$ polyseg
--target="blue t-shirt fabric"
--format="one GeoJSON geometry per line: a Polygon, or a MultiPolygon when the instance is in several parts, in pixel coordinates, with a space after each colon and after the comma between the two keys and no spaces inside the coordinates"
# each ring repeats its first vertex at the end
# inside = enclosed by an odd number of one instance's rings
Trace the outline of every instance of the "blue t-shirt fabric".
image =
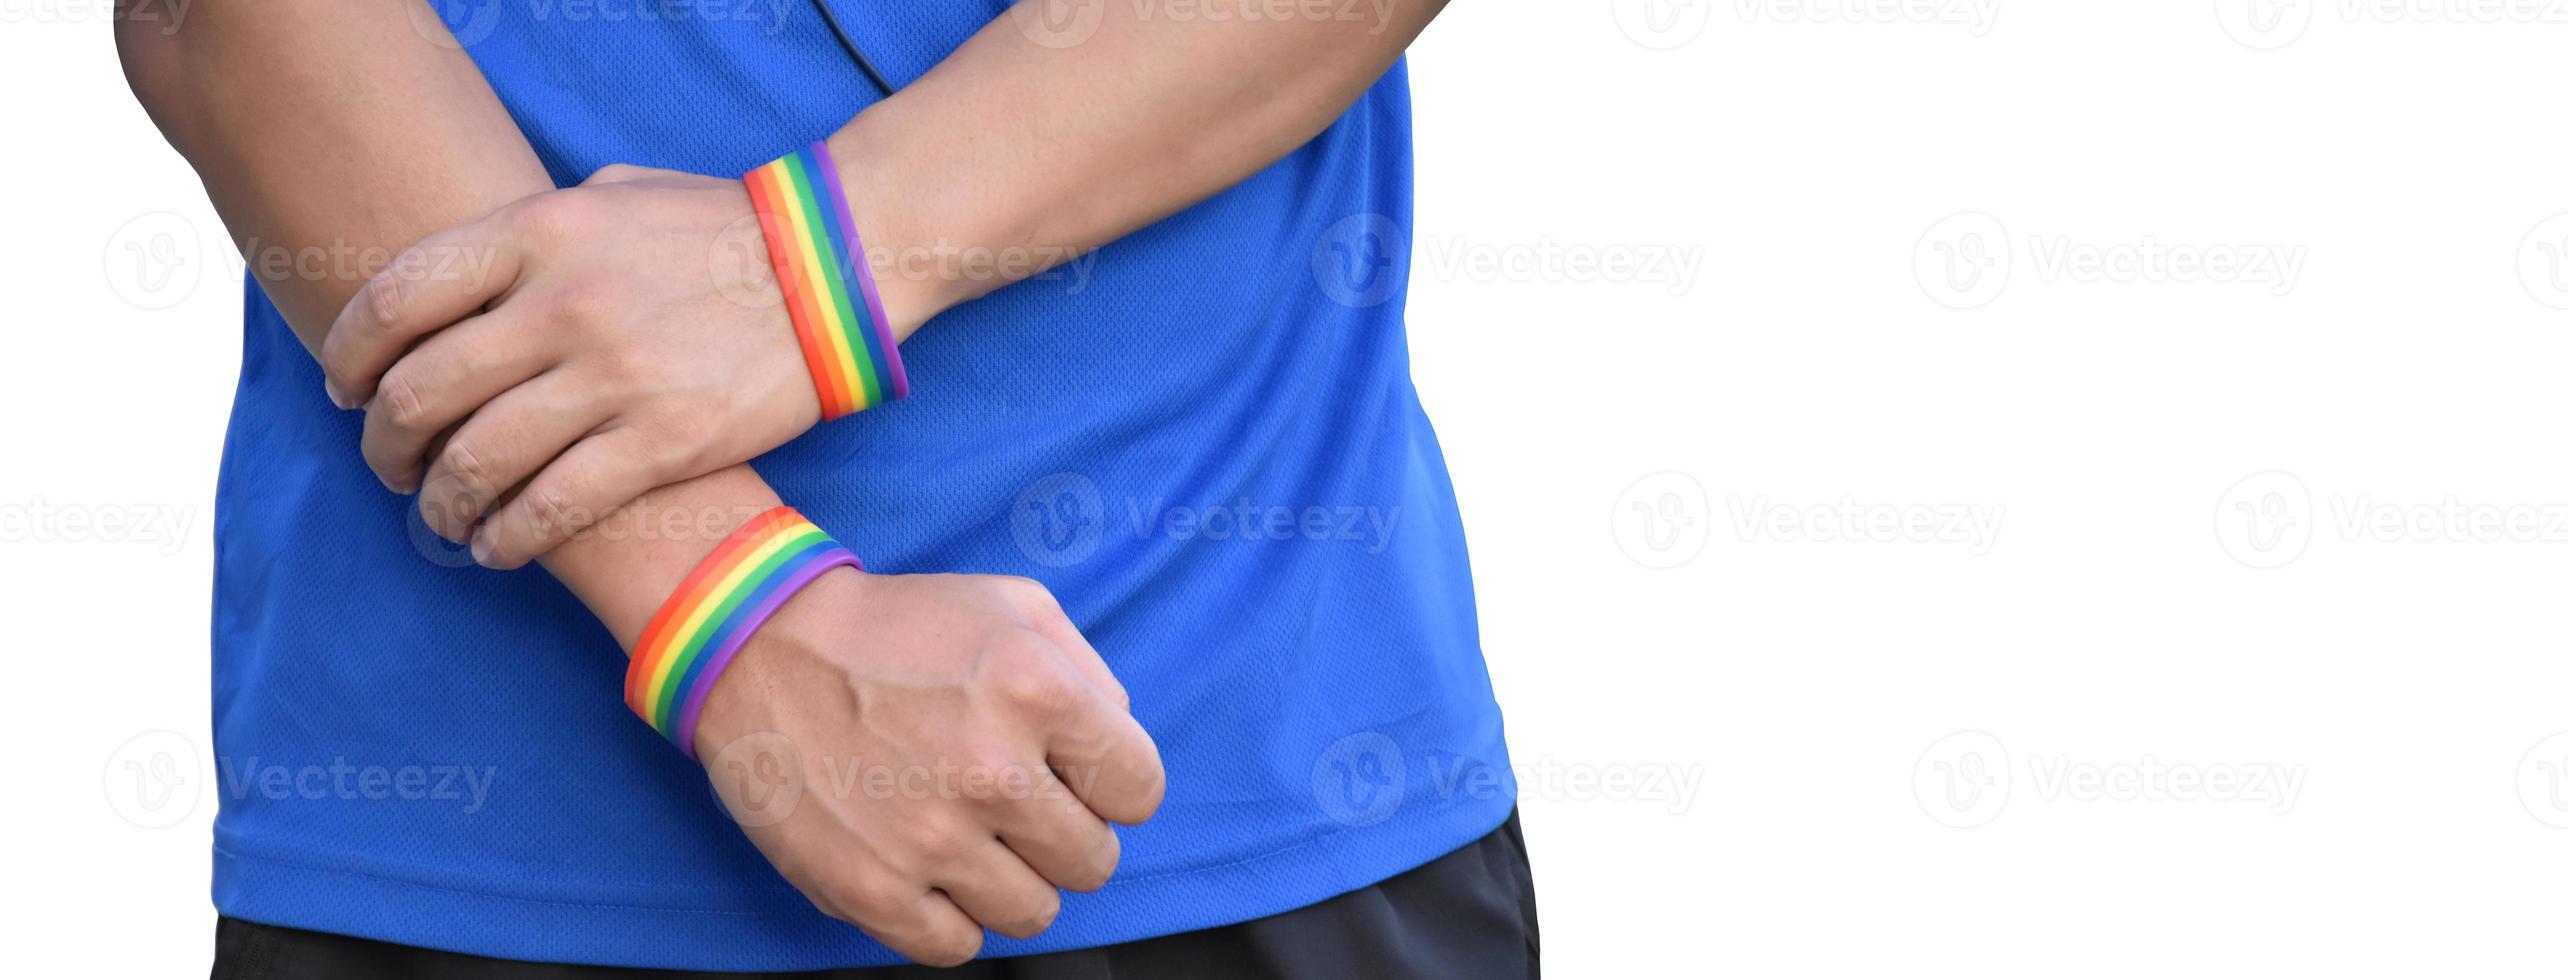
{"type": "MultiPolygon", "coordinates": [[[[943,314],[904,346],[914,397],[824,425],[753,463],[783,497],[882,571],[1024,574],[1045,583],[1131,691],[1134,714],[1160,746],[1169,781],[1156,818],[1122,831],[1122,865],[1101,892],[1066,895],[1055,925],[1030,941],[991,936],[983,956],[1062,951],[1230,924],[1294,909],[1392,877],[1493,831],[1512,810],[1516,788],[1480,648],[1463,532],[1444,460],[1409,378],[1403,325],[1412,177],[1406,69],[1397,66],[1312,142],[1225,192],[1057,270],[943,314]]],[[[254,921],[510,959],[699,970],[792,971],[903,962],[857,929],[821,915],[772,869],[723,811],[702,771],[624,709],[621,650],[581,604],[540,570],[492,573],[426,530],[409,499],[384,491],[358,458],[359,415],[331,408],[316,367],[254,283],[246,294],[243,364],[219,474],[212,644],[214,734],[219,766],[213,897],[222,913],[254,921]]],[[[560,184],[617,161],[729,177],[826,134],[879,97],[810,0],[484,0],[438,6],[560,184]]],[[[995,1],[820,0],[895,86],[916,78],[1006,8],[995,1]]]]}

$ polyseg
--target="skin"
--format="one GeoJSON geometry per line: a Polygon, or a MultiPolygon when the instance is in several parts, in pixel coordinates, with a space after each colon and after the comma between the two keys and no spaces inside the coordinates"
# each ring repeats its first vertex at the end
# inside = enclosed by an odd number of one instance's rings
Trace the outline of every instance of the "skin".
{"type": "MultiPolygon", "coordinates": [[[[1157,750],[1127,711],[1124,690],[1039,583],[1001,576],[882,576],[837,569],[805,588],[754,636],[711,693],[697,737],[708,774],[726,799],[754,799],[780,775],[809,777],[825,760],[880,762],[897,768],[1026,775],[1024,791],[970,781],[912,792],[821,792],[833,783],[807,780],[796,806],[748,825],[749,838],[814,904],[922,963],[957,964],[978,952],[984,928],[1028,936],[1050,923],[1062,888],[1097,888],[1118,857],[1111,824],[1146,820],[1164,792],[1157,750]]],[[[536,158],[474,66],[410,0],[197,0],[184,30],[166,35],[160,22],[119,23],[117,40],[131,87],[176,149],[194,166],[238,243],[378,256],[552,187],[536,158]]],[[[543,560],[629,650],[664,597],[726,533],[778,500],[752,470],[732,465],[663,488],[605,517],[611,526],[687,518],[685,533],[588,535],[551,550],[543,560]]],[[[262,278],[261,285],[308,348],[325,349],[334,320],[376,268],[262,278]]]]}
{"type": "MultiPolygon", "coordinates": [[[[819,421],[820,405],[771,274],[748,195],[737,179],[613,166],[577,187],[540,195],[432,236],[345,305],[320,352],[334,402],[368,410],[363,453],[387,487],[417,494],[427,524],[493,568],[518,567],[650,488],[741,462],[781,445],[819,421]],[[437,274],[449,255],[496,256],[490,275],[437,274]]],[[[938,312],[1118,238],[1228,187],[1301,146],[1344,113],[1442,8],[1441,0],[1417,0],[1388,7],[1295,6],[1284,20],[1159,16],[1137,4],[1101,3],[1095,33],[1065,47],[1042,27],[1040,1],[997,18],[926,75],[860,114],[829,138],[895,337],[907,338],[938,312]],[[981,268],[938,259],[972,255],[1022,258],[981,268]]]]}

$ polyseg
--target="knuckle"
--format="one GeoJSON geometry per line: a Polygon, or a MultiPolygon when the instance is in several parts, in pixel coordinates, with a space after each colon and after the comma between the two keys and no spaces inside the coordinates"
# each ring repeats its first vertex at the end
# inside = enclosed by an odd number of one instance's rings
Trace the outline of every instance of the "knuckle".
{"type": "Polygon", "coordinates": [[[510,219],[515,230],[524,237],[537,240],[557,240],[578,235],[585,222],[587,209],[576,195],[560,191],[555,191],[528,198],[514,206],[510,219]]]}
{"type": "Polygon", "coordinates": [[[1019,653],[1014,661],[1000,676],[998,682],[1001,695],[1007,703],[1023,711],[1039,715],[1051,715],[1067,709],[1072,705],[1074,690],[1066,679],[1036,656],[1019,653]]]}
{"type": "Polygon", "coordinates": [[[1089,892],[1100,889],[1108,882],[1119,863],[1120,847],[1119,836],[1109,829],[1097,836],[1089,851],[1073,870],[1074,881],[1061,883],[1074,891],[1089,892]]]}
{"type": "Polygon", "coordinates": [[[904,896],[882,875],[856,875],[844,880],[831,881],[820,888],[820,904],[838,910],[836,917],[852,922],[879,925],[903,906],[904,896]]]}
{"type": "Polygon", "coordinates": [[[1000,577],[1000,588],[1007,597],[1021,604],[1048,607],[1058,607],[1055,598],[1044,584],[1032,578],[1011,575],[1000,577]]]}
{"type": "Polygon", "coordinates": [[[964,747],[954,794],[963,801],[987,807],[1006,807],[1022,795],[1012,787],[1023,782],[1025,766],[1015,761],[1011,752],[994,738],[964,747]]]}
{"type": "Polygon", "coordinates": [[[1045,931],[1058,915],[1060,902],[1058,893],[1048,889],[1042,889],[1024,899],[1021,907],[1008,916],[1003,923],[993,924],[1002,934],[1019,939],[1029,938],[1045,931]]]}
{"type": "MultiPolygon", "coordinates": [[[[603,330],[612,323],[612,309],[618,293],[610,286],[586,277],[577,277],[553,287],[550,298],[551,318],[560,325],[585,330],[603,330]]],[[[620,371],[625,368],[625,357],[620,348],[612,348],[605,352],[615,359],[620,371]]]]}
{"type": "Polygon", "coordinates": [[[709,434],[710,426],[703,416],[681,415],[677,417],[655,419],[634,423],[630,433],[634,451],[627,457],[650,484],[657,485],[696,474],[709,434]]]}
{"type": "Polygon", "coordinates": [[[571,500],[564,489],[557,484],[529,487],[526,496],[526,503],[532,531],[539,537],[548,535],[567,524],[573,515],[571,500]]]}
{"type": "Polygon", "coordinates": [[[457,439],[449,442],[440,453],[436,465],[441,490],[464,500],[478,502],[491,492],[491,471],[487,460],[465,440],[457,439]]]}
{"type": "Polygon", "coordinates": [[[414,289],[401,264],[397,262],[371,281],[365,286],[367,309],[375,323],[388,332],[397,332],[414,289]]]}
{"type": "Polygon", "coordinates": [[[388,424],[396,430],[414,434],[425,430],[429,422],[429,407],[418,384],[408,373],[396,371],[385,376],[377,394],[378,402],[388,424]]]}
{"type": "Polygon", "coordinates": [[[912,845],[918,857],[929,865],[943,866],[964,853],[968,837],[962,821],[949,817],[918,820],[913,832],[912,845]]]}

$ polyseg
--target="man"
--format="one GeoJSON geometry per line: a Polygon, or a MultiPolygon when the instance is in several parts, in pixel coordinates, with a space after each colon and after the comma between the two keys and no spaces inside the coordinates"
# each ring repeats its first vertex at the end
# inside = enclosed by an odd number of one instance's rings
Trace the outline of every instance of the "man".
{"type": "Polygon", "coordinates": [[[486,771],[488,790],[468,803],[416,786],[227,795],[217,826],[218,975],[609,975],[617,968],[773,972],[957,963],[992,976],[1507,975],[1535,973],[1533,906],[1498,717],[1479,656],[1462,533],[1439,451],[1408,381],[1400,317],[1410,173],[1402,49],[1437,6],[1252,5],[1217,17],[1144,5],[486,3],[435,13],[415,0],[201,0],[181,33],[119,29],[129,80],[251,256],[243,371],[218,496],[214,735],[224,758],[403,772],[486,771]],[[816,139],[824,142],[917,396],[835,421],[796,359],[793,281],[749,274],[778,233],[736,177],[816,139]],[[781,500],[862,554],[795,591],[704,686],[700,725],[675,751],[619,704],[623,662],[694,568],[781,500]],[[258,260],[270,253],[391,256],[362,268],[258,260]]]}

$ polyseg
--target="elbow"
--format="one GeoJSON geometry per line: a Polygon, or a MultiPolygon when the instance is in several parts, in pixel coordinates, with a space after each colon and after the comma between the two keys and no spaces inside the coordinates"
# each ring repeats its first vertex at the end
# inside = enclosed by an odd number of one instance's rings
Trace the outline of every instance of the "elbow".
{"type": "Polygon", "coordinates": [[[188,122],[199,115],[191,104],[191,94],[202,91],[194,64],[202,60],[201,39],[190,36],[169,13],[182,7],[157,3],[126,2],[121,2],[113,24],[117,52],[130,92],[170,143],[183,155],[189,155],[188,122]]]}

